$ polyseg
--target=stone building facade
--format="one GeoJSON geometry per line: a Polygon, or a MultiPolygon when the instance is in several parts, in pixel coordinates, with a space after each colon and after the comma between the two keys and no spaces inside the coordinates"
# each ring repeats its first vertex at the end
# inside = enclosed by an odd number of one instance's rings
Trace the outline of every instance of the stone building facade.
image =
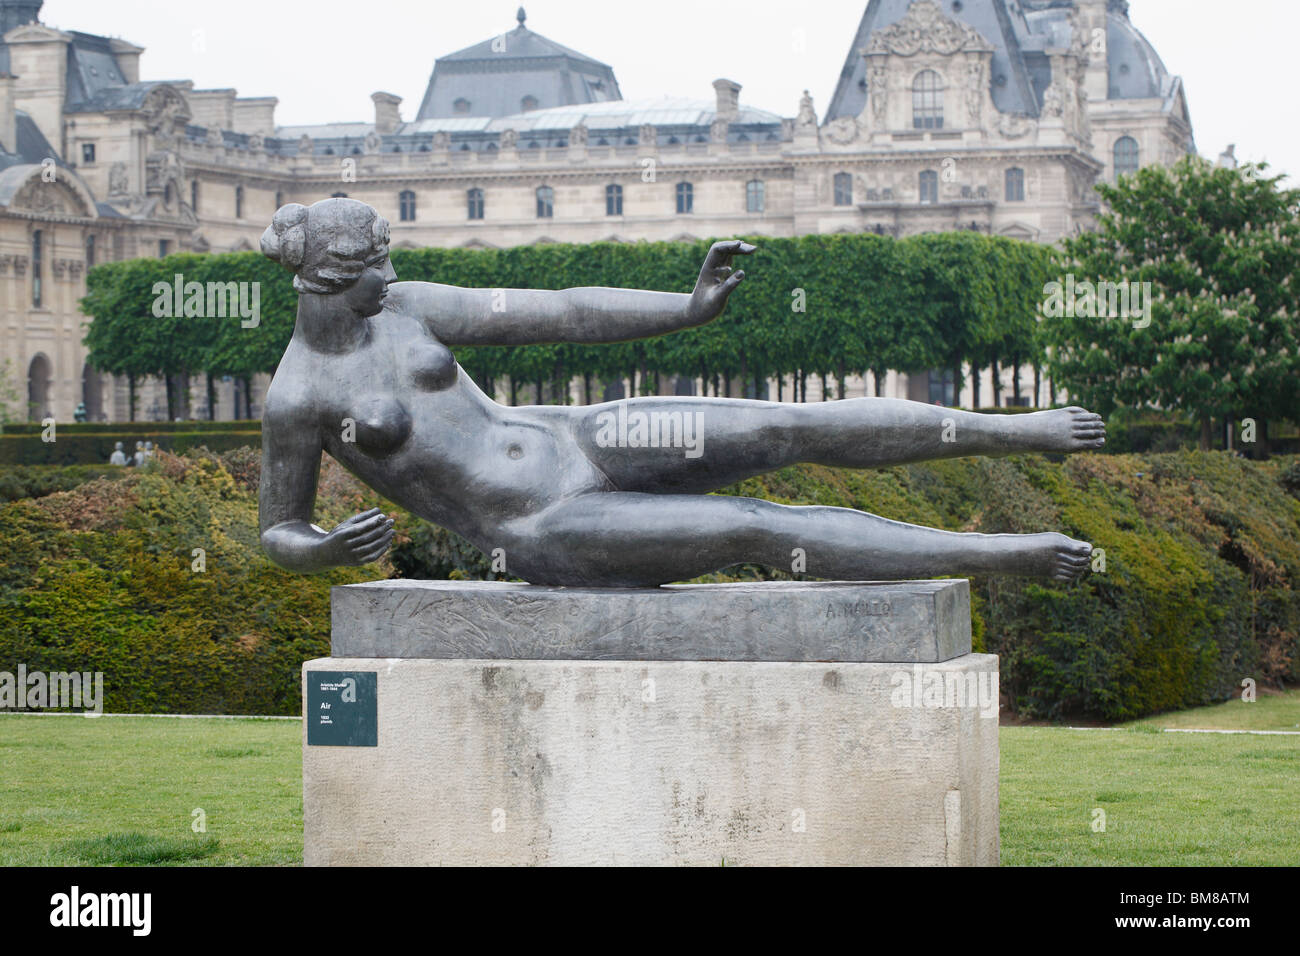
{"type": "MultiPolygon", "coordinates": [[[[86,367],[78,303],[89,264],[137,256],[253,248],[278,205],[344,195],[369,202],[391,221],[394,246],[499,247],[546,242],[675,240],[734,235],[780,236],[869,231],[896,236],[959,228],[1049,243],[1089,227],[1098,208],[1093,184],[1150,163],[1171,163],[1195,147],[1182,85],[1129,20],[1124,0],[869,0],[824,117],[805,92],[792,118],[740,103],[740,83],[719,78],[709,97],[624,100],[612,68],[533,32],[520,9],[515,29],[438,60],[416,117],[403,121],[399,96],[375,91],[369,122],[277,126],[274,97],[240,97],[234,89],[195,90],[190,83],[139,80],[140,48],[120,40],[54,29],[39,22],[40,0],[0,0],[0,300],[4,333],[0,355],[31,416],[68,420],[82,401],[91,420],[127,418],[126,387],[86,367]]],[[[884,393],[949,403],[971,397],[925,371],[890,375],[884,393]]],[[[218,417],[258,415],[260,386],[246,409],[231,382],[221,384],[218,417]]],[[[160,418],[162,383],[140,385],[137,418],[160,418]]],[[[195,386],[186,413],[206,418],[203,389],[195,386]]],[[[874,393],[874,383],[851,381],[848,394],[874,393]]]]}

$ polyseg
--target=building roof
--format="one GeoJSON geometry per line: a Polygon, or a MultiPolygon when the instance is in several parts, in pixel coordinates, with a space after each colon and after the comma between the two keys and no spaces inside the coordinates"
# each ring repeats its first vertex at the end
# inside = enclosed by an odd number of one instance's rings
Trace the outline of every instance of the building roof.
{"type": "MultiPolygon", "coordinates": [[[[1068,19],[1074,7],[1074,0],[965,0],[957,10],[951,2],[942,4],[943,15],[975,28],[994,48],[990,81],[992,99],[999,112],[1038,116],[1043,95],[1051,80],[1047,49],[1068,47],[1073,40],[1068,19]]],[[[1126,0],[1109,0],[1107,16],[1109,99],[1171,98],[1176,83],[1147,39],[1129,20],[1126,0]]],[[[869,0],[840,77],[825,120],[860,114],[867,100],[866,62],[860,51],[866,47],[871,34],[901,20],[914,0],[869,0]]]]}
{"type": "Polygon", "coordinates": [[[416,120],[473,116],[501,117],[519,112],[526,97],[533,99],[538,109],[622,99],[612,67],[531,31],[525,25],[526,14],[521,6],[517,15],[518,26],[514,30],[437,59],[416,120]]]}

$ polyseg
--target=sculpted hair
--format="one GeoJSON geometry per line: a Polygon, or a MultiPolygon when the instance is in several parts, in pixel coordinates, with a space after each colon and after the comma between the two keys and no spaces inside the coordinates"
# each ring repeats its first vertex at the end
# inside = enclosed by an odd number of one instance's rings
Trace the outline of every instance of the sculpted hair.
{"type": "Polygon", "coordinates": [[[277,211],[260,241],[262,253],[294,274],[294,287],[297,291],[328,294],[340,291],[355,282],[368,263],[388,254],[389,224],[374,208],[363,202],[346,198],[332,198],[317,202],[310,207],[295,203],[286,204],[277,211]]]}

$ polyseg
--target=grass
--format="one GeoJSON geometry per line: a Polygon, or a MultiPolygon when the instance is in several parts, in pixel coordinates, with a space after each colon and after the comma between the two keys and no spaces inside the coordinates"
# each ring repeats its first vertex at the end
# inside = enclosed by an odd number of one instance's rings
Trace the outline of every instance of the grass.
{"type": "MultiPolygon", "coordinates": [[[[301,726],[293,721],[7,716],[0,716],[0,865],[296,865],[302,854],[301,726]],[[202,811],[206,833],[193,832],[197,809],[202,811]]],[[[1160,734],[1161,726],[1231,729],[1289,729],[1300,720],[1300,694],[1294,691],[1156,717],[1114,729],[1084,730],[1022,726],[1001,729],[1001,843],[1003,865],[1293,865],[1300,861],[1300,834],[1293,823],[1300,814],[1300,736],[1160,734]],[[1093,830],[1101,810],[1106,829],[1093,830]]]]}

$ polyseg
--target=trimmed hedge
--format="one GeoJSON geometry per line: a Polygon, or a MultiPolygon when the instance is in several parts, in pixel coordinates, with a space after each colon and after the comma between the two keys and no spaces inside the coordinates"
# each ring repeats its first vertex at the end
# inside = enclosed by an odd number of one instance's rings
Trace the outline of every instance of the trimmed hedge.
{"type": "MultiPolygon", "coordinates": [[[[57,434],[91,435],[111,432],[120,433],[138,433],[141,439],[165,433],[196,432],[260,431],[261,425],[260,419],[246,420],[224,420],[220,421],[188,420],[177,422],[148,422],[144,421],[96,423],[57,423],[57,434]]],[[[0,429],[0,435],[40,435],[44,427],[39,422],[6,423],[0,429]]]]}

